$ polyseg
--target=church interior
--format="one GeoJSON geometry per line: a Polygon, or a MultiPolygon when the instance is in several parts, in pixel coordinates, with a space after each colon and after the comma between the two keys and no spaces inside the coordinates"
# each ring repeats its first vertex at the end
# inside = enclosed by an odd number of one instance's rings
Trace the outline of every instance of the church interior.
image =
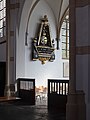
{"type": "Polygon", "coordinates": [[[90,38],[89,40],[90,35],[89,32],[90,26],[89,22],[90,18],[90,4],[89,0],[83,1],[85,0],[0,0],[0,120],[6,120],[7,118],[10,120],[90,120],[90,82],[89,78],[90,64],[90,38]]]}

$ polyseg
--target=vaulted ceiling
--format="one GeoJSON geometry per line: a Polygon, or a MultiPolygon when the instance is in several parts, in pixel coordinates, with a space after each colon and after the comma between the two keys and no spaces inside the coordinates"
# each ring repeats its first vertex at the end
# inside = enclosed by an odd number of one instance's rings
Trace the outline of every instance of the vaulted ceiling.
{"type": "Polygon", "coordinates": [[[69,0],[45,0],[48,4],[52,10],[53,13],[56,21],[57,37],[58,40],[60,35],[60,31],[61,23],[62,23],[61,20],[63,17],[65,13],[69,7],[69,0]]]}
{"type": "MultiPolygon", "coordinates": [[[[44,0],[44,2],[46,2],[48,4],[52,11],[57,22],[57,23],[60,22],[61,19],[67,9],[69,5],[69,0],[44,0]]],[[[32,3],[30,8],[29,17],[31,16],[32,12],[37,5],[41,0],[31,0],[32,2],[30,3],[32,3]]]]}
{"type": "MultiPolygon", "coordinates": [[[[38,3],[40,3],[42,1],[47,2],[45,3],[49,5],[48,6],[50,7],[50,9],[52,12],[54,16],[56,28],[56,35],[58,40],[60,35],[61,20],[64,15],[66,11],[69,7],[69,0],[24,0],[26,4],[26,8],[29,7],[28,18],[27,22],[26,33],[28,33],[28,26],[30,19],[31,16],[35,8],[37,7],[38,3]]],[[[23,10],[25,10],[24,8],[23,10]]]]}
{"type": "Polygon", "coordinates": [[[48,3],[52,10],[54,14],[57,21],[57,22],[61,22],[60,21],[64,13],[68,7],[69,5],[69,0],[46,0],[47,4],[48,3]]]}

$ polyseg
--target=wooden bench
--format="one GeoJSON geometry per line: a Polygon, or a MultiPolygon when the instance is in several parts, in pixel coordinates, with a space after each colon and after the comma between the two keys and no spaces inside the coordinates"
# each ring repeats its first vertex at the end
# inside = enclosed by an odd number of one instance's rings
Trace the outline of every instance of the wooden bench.
{"type": "Polygon", "coordinates": [[[14,103],[19,101],[21,99],[17,97],[11,97],[3,96],[5,97],[0,97],[0,103],[14,103]]]}
{"type": "Polygon", "coordinates": [[[35,105],[35,79],[22,78],[18,78],[16,82],[16,87],[17,85],[16,90],[17,88],[16,92],[16,96],[22,99],[20,101],[24,104],[35,105]]]}

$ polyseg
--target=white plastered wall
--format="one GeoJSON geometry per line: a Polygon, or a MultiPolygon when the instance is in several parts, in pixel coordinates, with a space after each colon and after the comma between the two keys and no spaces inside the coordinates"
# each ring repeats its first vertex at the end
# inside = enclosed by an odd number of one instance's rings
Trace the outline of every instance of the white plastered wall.
{"type": "MultiPolygon", "coordinates": [[[[35,78],[37,87],[38,85],[44,86],[42,85],[47,86],[47,79],[53,78],[59,79],[63,79],[63,66],[61,56],[62,56],[61,49],[61,42],[60,44],[60,48],[59,50],[55,50],[55,61],[53,62],[48,62],[47,60],[46,64],[42,65],[40,61],[32,61],[31,58],[31,52],[32,54],[31,48],[32,38],[39,36],[35,33],[37,33],[38,25],[40,23],[40,19],[45,15],[49,16],[48,17],[49,22],[50,26],[51,34],[51,38],[54,39],[56,38],[56,31],[55,20],[54,15],[51,9],[48,5],[44,0],[41,0],[34,9],[30,17],[28,27],[28,34],[27,38],[28,46],[25,46],[25,35],[27,22],[28,18],[28,14],[30,7],[31,4],[29,2],[33,3],[30,1],[28,1],[26,0],[24,5],[21,17],[19,32],[19,36],[17,42],[17,51],[16,68],[16,78],[22,77],[31,78],[35,78]]],[[[56,40],[55,42],[55,49],[56,47],[56,40]]]]}

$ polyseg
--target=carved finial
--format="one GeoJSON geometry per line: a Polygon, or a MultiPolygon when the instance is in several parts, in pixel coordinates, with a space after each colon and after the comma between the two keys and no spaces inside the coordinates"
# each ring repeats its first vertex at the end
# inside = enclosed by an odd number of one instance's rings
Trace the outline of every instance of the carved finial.
{"type": "Polygon", "coordinates": [[[44,18],[41,20],[44,22],[48,22],[48,18],[47,15],[44,15],[44,18]]]}

